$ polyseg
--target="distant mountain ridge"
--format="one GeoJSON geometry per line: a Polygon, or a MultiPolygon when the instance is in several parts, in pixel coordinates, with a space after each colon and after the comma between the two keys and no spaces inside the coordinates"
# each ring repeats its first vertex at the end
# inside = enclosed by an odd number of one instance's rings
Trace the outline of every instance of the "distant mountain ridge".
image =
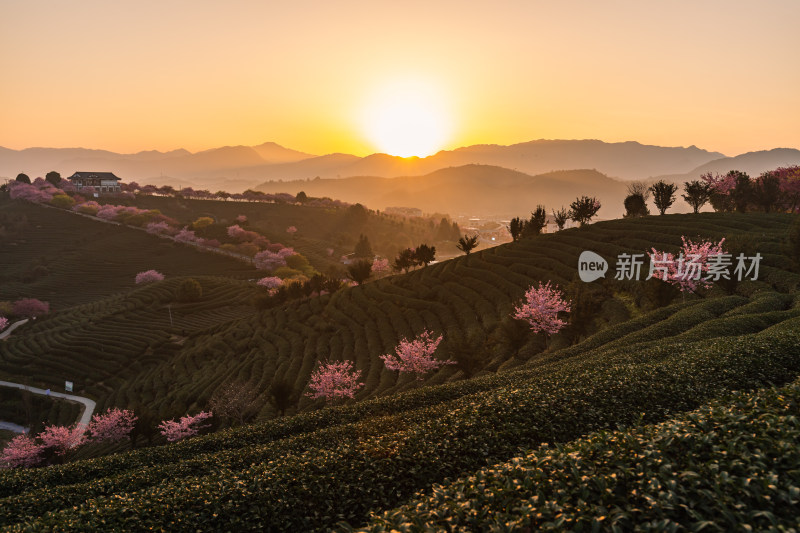
{"type": "Polygon", "coordinates": [[[298,151],[269,142],[254,146],[226,146],[194,153],[181,149],[167,152],[145,151],[134,154],[121,154],[109,151],[78,148],[33,148],[14,150],[0,147],[0,177],[12,178],[22,171],[33,177],[43,176],[52,169],[66,176],[80,170],[98,170],[114,172],[124,180],[236,192],[249,188],[276,188],[268,183],[315,179],[332,179],[369,176],[383,178],[425,176],[443,169],[479,165],[503,168],[534,176],[560,170],[593,169],[606,176],[623,180],[650,180],[663,176],[673,180],[692,179],[706,170],[724,172],[736,168],[755,175],[780,165],[800,163],[800,151],[788,148],[742,154],[732,158],[695,147],[662,147],[630,142],[609,143],[598,140],[535,140],[511,145],[476,145],[442,151],[424,158],[404,158],[378,153],[363,157],[340,153],[319,156],[298,151]]]}
{"type": "Polygon", "coordinates": [[[579,195],[597,196],[604,206],[601,216],[606,219],[622,215],[622,203],[627,183],[607,176],[595,170],[583,169],[551,172],[534,176],[502,167],[472,164],[463,166],[440,169],[426,175],[389,178],[373,176],[362,176],[334,179],[299,180],[284,182],[269,182],[257,188],[265,192],[286,192],[295,194],[301,190],[312,197],[328,196],[352,203],[361,203],[371,208],[382,209],[391,206],[410,206],[419,208],[428,213],[447,213],[454,216],[498,216],[502,217],[525,216],[540,203],[549,209],[568,205],[579,195]]]}

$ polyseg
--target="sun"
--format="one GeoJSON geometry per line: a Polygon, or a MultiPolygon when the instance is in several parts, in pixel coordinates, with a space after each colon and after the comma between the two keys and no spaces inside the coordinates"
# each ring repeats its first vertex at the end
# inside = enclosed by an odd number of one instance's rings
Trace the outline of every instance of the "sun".
{"type": "Polygon", "coordinates": [[[366,136],[377,150],[392,155],[404,157],[418,156],[423,157],[433,154],[441,150],[449,135],[450,125],[443,100],[434,88],[429,85],[418,82],[395,82],[384,87],[375,93],[366,105],[363,119],[366,136]]]}

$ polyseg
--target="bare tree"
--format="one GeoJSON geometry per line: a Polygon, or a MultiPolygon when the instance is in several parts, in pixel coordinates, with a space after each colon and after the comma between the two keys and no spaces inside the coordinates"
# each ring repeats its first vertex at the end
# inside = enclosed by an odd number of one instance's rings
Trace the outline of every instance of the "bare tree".
{"type": "Polygon", "coordinates": [[[650,194],[650,188],[642,181],[633,181],[627,186],[627,190],[628,196],[633,195],[641,195],[642,199],[646,202],[649,200],[650,194]]]}
{"type": "Polygon", "coordinates": [[[217,389],[209,402],[210,410],[216,415],[227,419],[231,422],[235,422],[241,425],[252,419],[257,413],[260,407],[258,390],[251,382],[239,381],[232,381],[217,389]]]}

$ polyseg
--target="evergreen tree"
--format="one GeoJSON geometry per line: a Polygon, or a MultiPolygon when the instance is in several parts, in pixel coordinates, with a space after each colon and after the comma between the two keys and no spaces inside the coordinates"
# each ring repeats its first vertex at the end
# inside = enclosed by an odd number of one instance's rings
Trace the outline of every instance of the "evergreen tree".
{"type": "Polygon", "coordinates": [[[706,183],[696,180],[689,182],[684,182],[684,188],[685,194],[682,195],[683,199],[692,206],[694,214],[697,214],[702,207],[710,200],[711,194],[711,187],[706,183]]]}
{"type": "Polygon", "coordinates": [[[545,225],[547,216],[544,206],[540,205],[531,213],[531,217],[524,225],[523,236],[530,237],[540,234],[542,229],[545,225]]]}
{"type": "Polygon", "coordinates": [[[374,255],[371,245],[367,237],[363,234],[361,234],[357,243],[355,247],[354,252],[355,257],[362,258],[372,258],[374,255]]]}
{"type": "Polygon", "coordinates": [[[675,193],[678,188],[675,184],[665,182],[664,180],[660,180],[653,184],[650,188],[654,198],[654,202],[661,215],[665,214],[666,210],[675,202],[675,193]]]}
{"type": "Polygon", "coordinates": [[[525,226],[525,222],[518,217],[514,217],[510,222],[507,228],[511,236],[513,241],[517,241],[521,238],[525,226]]]}
{"type": "Polygon", "coordinates": [[[477,245],[478,235],[469,236],[465,234],[463,237],[459,238],[456,246],[459,250],[463,252],[468,256],[477,245]]]}
{"type": "Polygon", "coordinates": [[[624,217],[627,218],[646,216],[650,214],[644,196],[638,193],[633,193],[626,197],[624,201],[624,205],[626,212],[624,217]]]}
{"type": "Polygon", "coordinates": [[[421,244],[415,249],[414,254],[415,259],[419,264],[423,264],[426,266],[435,260],[435,253],[436,251],[434,246],[429,246],[425,244],[421,244]]]}

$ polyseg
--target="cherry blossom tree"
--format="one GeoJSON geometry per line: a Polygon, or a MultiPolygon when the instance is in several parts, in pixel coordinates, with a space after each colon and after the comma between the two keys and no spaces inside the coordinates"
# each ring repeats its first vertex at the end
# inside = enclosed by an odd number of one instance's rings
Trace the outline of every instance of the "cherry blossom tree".
{"type": "Polygon", "coordinates": [[[43,459],[42,455],[43,449],[34,439],[25,434],[21,434],[13,438],[6,446],[3,450],[0,462],[4,468],[30,467],[39,464],[43,459]]]}
{"type": "Polygon", "coordinates": [[[264,270],[273,270],[282,266],[287,266],[286,258],[296,253],[292,248],[283,248],[276,252],[269,250],[265,250],[256,254],[254,257],[254,263],[256,268],[264,270]]]}
{"type": "Polygon", "coordinates": [[[397,370],[402,373],[412,373],[417,374],[417,379],[423,379],[423,375],[429,371],[434,370],[445,364],[455,364],[455,361],[434,359],[433,354],[444,337],[440,335],[434,339],[429,331],[425,330],[413,340],[402,339],[395,349],[395,354],[385,354],[380,356],[388,370],[397,370]]]}
{"type": "Polygon", "coordinates": [[[80,424],[77,424],[71,427],[59,426],[46,426],[44,430],[39,436],[42,442],[42,448],[45,450],[51,449],[56,455],[61,456],[65,455],[69,449],[74,448],[82,444],[87,440],[85,435],[86,427],[80,424]]]}
{"type": "Polygon", "coordinates": [[[49,312],[49,303],[32,298],[26,298],[15,301],[12,306],[12,312],[14,315],[32,318],[44,315],[49,312]]]}
{"type": "Polygon", "coordinates": [[[185,243],[195,243],[198,239],[194,231],[188,229],[185,227],[179,231],[174,237],[175,241],[185,243]]]}
{"type": "Polygon", "coordinates": [[[319,367],[313,372],[308,386],[311,391],[305,394],[314,399],[322,397],[327,400],[343,398],[353,398],[355,393],[359,388],[363,387],[364,383],[358,381],[361,374],[361,370],[355,370],[352,361],[345,361],[341,362],[333,362],[321,363],[319,367]]]}
{"type": "Polygon", "coordinates": [[[148,233],[155,234],[167,234],[167,235],[176,233],[176,230],[170,226],[167,222],[163,221],[149,222],[145,228],[148,233]]]}
{"type": "Polygon", "coordinates": [[[166,437],[169,442],[173,442],[197,435],[200,430],[209,426],[209,424],[200,424],[205,420],[212,417],[213,413],[210,411],[206,412],[204,411],[192,416],[188,415],[180,418],[178,422],[171,420],[161,422],[158,427],[162,435],[166,437]]]}
{"type": "Polygon", "coordinates": [[[3,317],[0,317],[0,331],[3,331],[7,327],[9,322],[7,318],[3,317]]]}
{"type": "MultiPolygon", "coordinates": [[[[712,257],[722,257],[724,238],[717,243],[710,241],[701,241],[696,243],[682,236],[682,246],[677,258],[671,253],[657,251],[654,247],[649,254],[651,265],[651,276],[676,286],[682,292],[695,292],[700,288],[710,288],[713,283],[712,279],[715,275],[708,276],[712,268],[712,257]]],[[[717,263],[721,266],[725,264],[717,263]]]]}
{"type": "Polygon", "coordinates": [[[293,236],[298,230],[297,229],[295,226],[289,226],[286,230],[286,231],[288,234],[293,236]]]}
{"type": "Polygon", "coordinates": [[[558,313],[571,311],[570,302],[556,286],[551,286],[550,280],[544,284],[540,282],[535,286],[530,286],[525,294],[524,301],[514,309],[513,318],[527,321],[534,333],[543,332],[547,335],[555,334],[566,325],[566,322],[558,317],[558,313]]]}
{"type": "Polygon", "coordinates": [[[92,419],[88,427],[88,431],[94,441],[116,441],[128,438],[135,425],[137,418],[131,410],[109,409],[103,414],[95,414],[92,419]]]}
{"type": "Polygon", "coordinates": [[[373,260],[372,267],[372,272],[385,272],[389,270],[389,263],[388,259],[384,258],[377,258],[377,257],[373,260]]]}
{"type": "Polygon", "coordinates": [[[242,224],[242,223],[246,223],[247,221],[248,220],[246,215],[238,215],[235,220],[239,223],[242,224]]]}
{"type": "Polygon", "coordinates": [[[164,280],[164,275],[154,270],[149,270],[138,273],[135,278],[135,284],[141,284],[150,283],[164,280]]]}
{"type": "Polygon", "coordinates": [[[260,279],[257,283],[258,286],[264,287],[268,289],[276,289],[282,285],[283,285],[283,281],[280,277],[270,276],[266,277],[260,279]]]}

